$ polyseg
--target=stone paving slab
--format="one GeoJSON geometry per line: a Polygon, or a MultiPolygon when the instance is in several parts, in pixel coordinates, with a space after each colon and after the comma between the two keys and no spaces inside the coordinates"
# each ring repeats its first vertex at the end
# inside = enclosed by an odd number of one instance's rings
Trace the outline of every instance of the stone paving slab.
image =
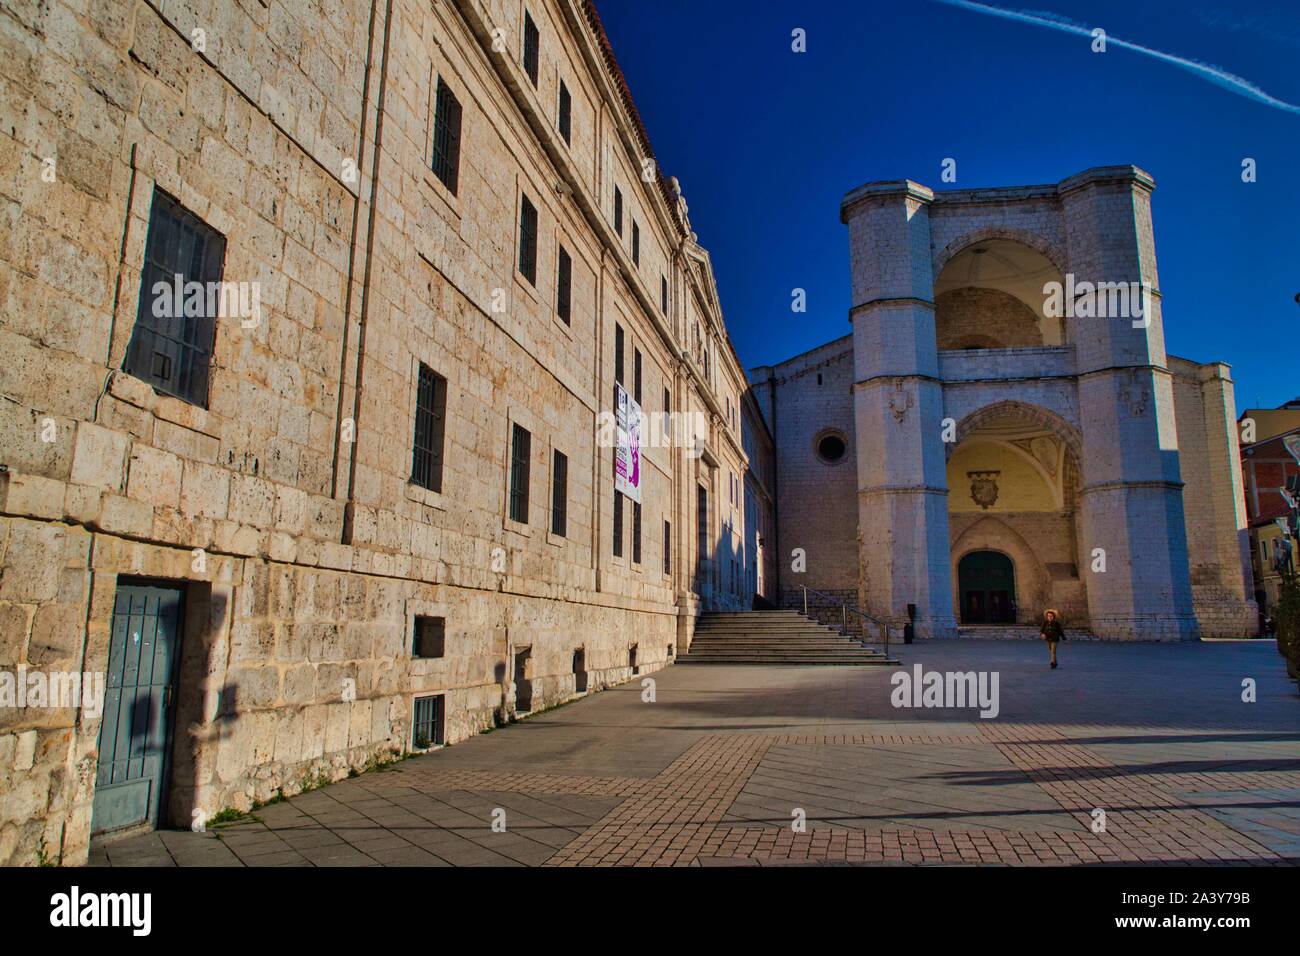
{"type": "Polygon", "coordinates": [[[1227,643],[1172,645],[1067,644],[1059,670],[1048,671],[1041,647],[1027,643],[964,641],[920,644],[898,649],[906,669],[997,672],[1000,714],[986,721],[973,710],[892,707],[892,670],[848,667],[675,667],[655,674],[656,702],[643,702],[640,679],[440,751],[264,807],[247,819],[203,833],[163,831],[96,843],[90,863],[117,866],[389,866],[1046,865],[1128,863],[1292,864],[1300,860],[1300,700],[1270,643],[1227,643]],[[1258,680],[1257,703],[1240,701],[1242,676],[1258,680]],[[496,833],[490,824],[503,812],[506,830],[496,833]],[[802,830],[793,826],[796,807],[806,814],[802,830]],[[1105,830],[1096,831],[1096,811],[1105,810],[1105,830]]]}

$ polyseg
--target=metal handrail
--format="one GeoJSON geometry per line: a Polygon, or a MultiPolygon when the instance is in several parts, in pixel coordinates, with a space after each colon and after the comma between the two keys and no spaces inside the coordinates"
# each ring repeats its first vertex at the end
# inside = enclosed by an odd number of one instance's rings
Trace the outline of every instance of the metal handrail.
{"type": "Polygon", "coordinates": [[[888,655],[889,639],[889,628],[887,624],[867,614],[855,606],[850,605],[829,594],[801,584],[797,586],[803,591],[803,615],[808,618],[808,594],[812,593],[827,599],[841,608],[842,624],[842,630],[847,632],[847,614],[852,611],[863,619],[879,627],[882,634],[885,654],[888,655]]]}

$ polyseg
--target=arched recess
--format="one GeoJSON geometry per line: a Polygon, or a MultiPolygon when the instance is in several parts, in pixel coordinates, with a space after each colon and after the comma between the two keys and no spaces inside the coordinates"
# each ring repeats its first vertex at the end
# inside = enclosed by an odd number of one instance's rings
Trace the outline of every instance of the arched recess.
{"type": "Polygon", "coordinates": [[[1048,607],[1052,597],[1051,579],[1047,569],[1030,544],[1014,529],[997,517],[987,515],[965,530],[953,543],[950,551],[954,606],[960,615],[961,602],[959,566],[963,558],[975,552],[992,551],[1006,555],[1011,561],[1015,574],[1016,624],[1033,624],[1044,607],[1048,607]]]}
{"type": "Polygon", "coordinates": [[[933,258],[933,274],[936,279],[954,257],[968,248],[990,240],[1002,239],[1020,243],[1038,252],[1050,261],[1061,274],[1065,274],[1067,260],[1064,253],[1056,244],[1034,232],[1005,226],[988,226],[965,233],[945,245],[943,249],[936,252],[933,258]]]}
{"type": "Polygon", "coordinates": [[[1005,400],[983,406],[967,414],[956,425],[954,441],[945,443],[945,453],[948,458],[961,442],[978,430],[995,425],[1020,424],[1039,427],[1052,433],[1063,442],[1072,455],[1082,477],[1084,465],[1082,454],[1082,440],[1078,429],[1055,412],[1037,405],[1015,400],[1005,400]]]}
{"type": "Polygon", "coordinates": [[[1078,429],[1054,411],[1024,401],[1004,400],[975,408],[956,423],[954,441],[945,444],[949,493],[950,553],[954,578],[954,608],[962,608],[957,568],[962,557],[973,550],[1001,551],[1013,559],[1017,576],[1017,623],[1034,624],[1045,607],[1056,607],[1075,624],[1086,619],[1086,576],[1079,571],[1083,567],[1079,533],[1079,490],[1082,486],[1082,440],[1078,429]]]}
{"type": "Polygon", "coordinates": [[[995,348],[1059,347],[1065,345],[1066,329],[1060,317],[1047,311],[1045,291],[1048,283],[1064,284],[1060,254],[1046,240],[1021,230],[989,227],[965,235],[950,243],[935,261],[934,290],[937,347],[942,351],[968,348],[967,342],[976,336],[993,339],[995,348]]]}

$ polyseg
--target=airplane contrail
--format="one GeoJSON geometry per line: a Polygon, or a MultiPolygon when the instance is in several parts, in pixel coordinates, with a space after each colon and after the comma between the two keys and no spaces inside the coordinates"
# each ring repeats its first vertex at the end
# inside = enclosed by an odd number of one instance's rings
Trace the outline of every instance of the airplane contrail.
{"type": "MultiPolygon", "coordinates": [[[[1154,49],[1115,37],[1106,33],[1106,44],[1130,50],[1179,67],[1234,93],[1283,111],[1300,114],[1300,107],[1274,97],[1246,79],[1214,66],[1154,49]]],[[[1087,37],[1092,37],[1092,28],[1068,19],[1045,13],[1006,9],[968,0],[934,0],[936,2],[974,12],[1087,37]]]]}

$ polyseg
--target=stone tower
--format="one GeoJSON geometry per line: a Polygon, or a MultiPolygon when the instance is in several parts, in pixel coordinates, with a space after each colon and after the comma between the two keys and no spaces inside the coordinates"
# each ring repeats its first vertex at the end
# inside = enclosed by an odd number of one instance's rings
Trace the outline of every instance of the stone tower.
{"type": "Polygon", "coordinates": [[[1077,540],[1070,574],[1083,587],[1091,630],[1102,638],[1179,640],[1196,637],[1174,403],[1174,383],[1165,352],[1150,207],[1152,177],[1133,166],[1091,169],[1054,185],[936,192],[910,181],[871,182],[845,195],[840,218],[849,227],[855,379],[853,397],[857,447],[861,598],[868,611],[898,626],[914,604],[918,637],[951,636],[956,626],[945,458],[963,423],[988,419],[991,410],[1010,405],[1048,425],[1078,459],[1077,540]],[[1016,244],[1047,263],[1056,275],[1080,283],[1146,283],[1151,291],[1144,316],[1064,318],[1060,339],[1034,348],[968,347],[961,351],[939,351],[936,336],[936,281],[953,257],[991,242],[1016,244]]]}

